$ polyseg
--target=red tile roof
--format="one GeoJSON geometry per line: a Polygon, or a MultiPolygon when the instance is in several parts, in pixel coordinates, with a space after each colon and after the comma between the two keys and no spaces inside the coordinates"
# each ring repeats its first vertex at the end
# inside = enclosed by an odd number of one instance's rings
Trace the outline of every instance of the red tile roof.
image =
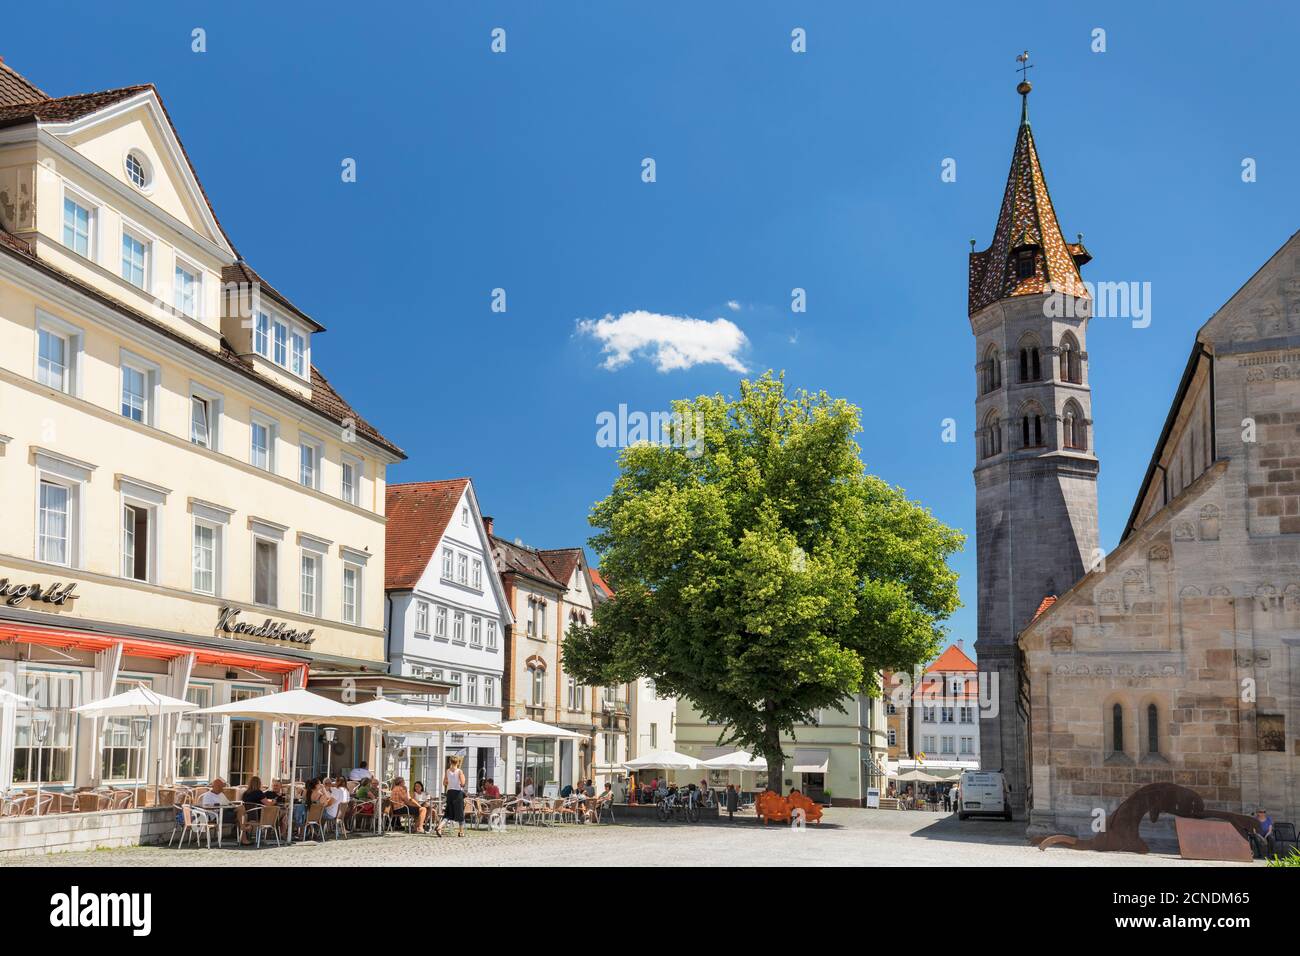
{"type": "Polygon", "coordinates": [[[954,644],[949,646],[937,659],[926,668],[926,673],[933,673],[967,671],[978,671],[977,665],[963,652],[961,648],[954,644]]]}
{"type": "Polygon", "coordinates": [[[0,106],[7,106],[49,98],[45,93],[6,64],[0,58],[0,106]]]}
{"type": "Polygon", "coordinates": [[[498,574],[520,574],[552,587],[562,593],[567,589],[567,585],[556,580],[539,552],[523,545],[514,543],[493,535],[491,539],[494,563],[498,574]]]}
{"type": "Polygon", "coordinates": [[[1035,613],[1032,620],[1035,620],[1056,603],[1057,599],[1056,596],[1048,596],[1043,599],[1035,613]]]}
{"type": "Polygon", "coordinates": [[[581,559],[581,550],[577,548],[565,548],[561,549],[542,549],[537,552],[550,571],[553,578],[565,584],[566,588],[581,559]]]}
{"type": "Polygon", "coordinates": [[[415,587],[433,558],[439,543],[470,481],[467,477],[449,480],[395,484],[387,486],[386,501],[387,525],[386,529],[385,586],[387,590],[405,590],[415,587]]]}
{"type": "Polygon", "coordinates": [[[598,569],[593,568],[589,568],[589,573],[593,582],[611,598],[615,595],[612,589],[604,580],[598,569]]]}
{"type": "Polygon", "coordinates": [[[98,110],[134,96],[143,91],[154,89],[151,83],[54,98],[45,98],[32,101],[0,105],[0,126],[10,126],[32,121],[49,122],[67,122],[81,118],[98,110]]]}
{"type": "Polygon", "coordinates": [[[1088,298],[1078,267],[1091,258],[1081,244],[1070,244],[1065,241],[1050,197],[1027,116],[1022,117],[1002,204],[993,239],[988,249],[970,254],[968,307],[971,316],[999,299],[1057,291],[1080,298],[1088,298]],[[1015,250],[1033,246],[1038,252],[1034,276],[1018,278],[1015,250]]]}

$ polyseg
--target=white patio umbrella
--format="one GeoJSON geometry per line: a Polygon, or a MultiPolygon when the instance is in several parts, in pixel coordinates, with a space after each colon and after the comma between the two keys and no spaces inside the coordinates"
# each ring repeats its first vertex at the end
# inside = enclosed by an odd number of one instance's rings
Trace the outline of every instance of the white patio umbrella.
{"type": "MultiPolygon", "coordinates": [[[[355,712],[351,707],[301,688],[197,710],[196,713],[253,719],[264,719],[289,724],[326,722],[333,725],[382,727],[389,723],[385,718],[355,712]]],[[[291,761],[289,803],[289,843],[292,843],[297,749],[296,744],[291,751],[291,761]]],[[[376,809],[382,808],[382,793],[376,809]]],[[[293,739],[291,734],[286,732],[286,737],[293,739]]]]}
{"type": "Polygon", "coordinates": [[[527,765],[527,740],[531,737],[546,737],[556,739],[582,739],[585,735],[556,726],[524,718],[504,722],[500,726],[500,732],[503,737],[522,737],[524,772],[527,765]]]}
{"type": "Polygon", "coordinates": [[[161,779],[161,738],[163,733],[162,716],[183,713],[197,709],[192,702],[160,694],[140,685],[123,693],[72,708],[74,712],[95,718],[126,717],[159,718],[153,746],[155,753],[155,805],[158,804],[161,779]]]}
{"type": "MultiPolygon", "coordinates": [[[[473,714],[444,707],[429,708],[416,706],[381,697],[351,707],[354,713],[365,714],[382,718],[389,723],[384,729],[399,732],[439,732],[437,763],[441,770],[444,735],[447,731],[460,732],[482,731],[499,732],[502,726],[497,722],[483,719],[473,714]]],[[[380,776],[383,772],[382,737],[381,738],[380,765],[380,776]]]]}
{"type": "Polygon", "coordinates": [[[702,761],[702,767],[710,769],[731,771],[752,772],[767,772],[767,764],[765,760],[758,758],[743,749],[702,761]]]}
{"type": "Polygon", "coordinates": [[[636,771],[647,769],[684,770],[696,770],[706,765],[703,761],[685,754],[673,751],[655,750],[622,764],[625,769],[636,771]]]}

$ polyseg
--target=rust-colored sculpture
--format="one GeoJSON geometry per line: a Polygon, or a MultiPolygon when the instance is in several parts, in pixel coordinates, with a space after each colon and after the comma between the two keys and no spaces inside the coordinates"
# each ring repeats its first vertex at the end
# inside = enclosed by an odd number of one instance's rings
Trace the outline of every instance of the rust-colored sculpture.
{"type": "Polygon", "coordinates": [[[805,822],[820,823],[823,810],[822,806],[799,792],[793,792],[786,798],[773,791],[767,790],[758,796],[755,807],[757,816],[764,821],[765,826],[769,822],[786,822],[791,819],[795,808],[803,809],[805,822]]]}
{"type": "Polygon", "coordinates": [[[1162,813],[1194,819],[1214,818],[1228,820],[1248,841],[1250,832],[1258,828],[1257,820],[1250,816],[1223,811],[1205,809],[1203,798],[1192,789],[1171,783],[1155,783],[1141,787],[1123,801],[1108,817],[1105,831],[1093,837],[1081,839],[1072,835],[1058,834],[1037,838],[1033,841],[1041,851],[1055,845],[1098,851],[1123,851],[1145,854],[1150,850],[1139,833],[1140,822],[1145,815],[1154,823],[1162,813]]]}

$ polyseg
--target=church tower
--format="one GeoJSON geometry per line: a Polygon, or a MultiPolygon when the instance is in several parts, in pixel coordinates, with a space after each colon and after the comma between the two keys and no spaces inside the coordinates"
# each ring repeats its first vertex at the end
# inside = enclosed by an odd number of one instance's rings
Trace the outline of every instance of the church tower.
{"type": "Polygon", "coordinates": [[[980,766],[1006,772],[1016,812],[1023,812],[1030,781],[1026,779],[1026,731],[1019,687],[1017,638],[1046,597],[1061,594],[1079,580],[1099,555],[1096,482],[1099,464],[1094,452],[1086,337],[1091,300],[1079,270],[1091,257],[1082,244],[1064,240],[1047,188],[1028,116],[1029,82],[1021,80],[1022,113],[1007,183],[993,239],[988,249],[970,254],[968,311],[976,349],[976,534],[978,573],[978,627],[976,650],[985,694],[997,700],[997,713],[980,710],[980,766]]]}

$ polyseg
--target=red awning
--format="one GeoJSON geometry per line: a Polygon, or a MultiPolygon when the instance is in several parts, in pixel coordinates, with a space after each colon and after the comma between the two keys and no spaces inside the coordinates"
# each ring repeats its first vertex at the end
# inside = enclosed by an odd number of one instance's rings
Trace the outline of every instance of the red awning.
{"type": "Polygon", "coordinates": [[[285,675],[301,671],[305,683],[308,665],[302,661],[232,650],[48,627],[0,622],[0,641],[13,641],[49,647],[97,652],[121,644],[123,656],[129,656],[168,660],[190,653],[195,655],[196,663],[235,667],[285,675]]]}

